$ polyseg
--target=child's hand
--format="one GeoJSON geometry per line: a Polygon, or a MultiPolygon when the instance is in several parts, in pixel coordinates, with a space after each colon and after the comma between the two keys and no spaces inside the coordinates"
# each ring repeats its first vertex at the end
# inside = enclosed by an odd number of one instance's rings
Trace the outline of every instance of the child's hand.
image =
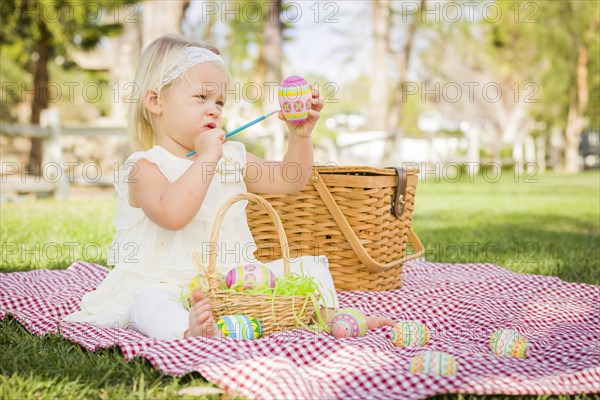
{"type": "Polygon", "coordinates": [[[280,120],[286,121],[286,123],[290,132],[299,136],[306,137],[310,136],[320,116],[320,112],[324,106],[323,100],[320,98],[318,90],[312,89],[312,95],[311,108],[308,113],[308,117],[306,121],[300,125],[292,124],[286,120],[282,111],[279,111],[278,115],[280,120]]]}
{"type": "Polygon", "coordinates": [[[368,330],[375,329],[385,326],[393,326],[395,322],[391,318],[387,317],[367,316],[366,315],[367,328],[368,330]]]}
{"type": "Polygon", "coordinates": [[[203,132],[198,135],[195,141],[195,149],[198,155],[205,155],[210,157],[214,157],[214,161],[216,162],[222,157],[223,153],[223,144],[226,135],[224,131],[219,128],[208,130],[203,132]]]}

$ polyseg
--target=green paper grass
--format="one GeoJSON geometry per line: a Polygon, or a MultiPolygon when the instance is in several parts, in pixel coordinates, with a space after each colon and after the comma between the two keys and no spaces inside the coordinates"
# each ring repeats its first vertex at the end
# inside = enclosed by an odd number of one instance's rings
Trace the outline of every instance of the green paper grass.
{"type": "MultiPolygon", "coordinates": [[[[308,326],[301,322],[298,316],[303,314],[306,304],[301,308],[299,314],[295,316],[299,325],[314,331],[329,331],[329,328],[324,321],[320,311],[320,306],[317,299],[316,294],[323,298],[322,294],[317,284],[312,277],[295,273],[275,278],[275,288],[248,289],[241,292],[226,287],[224,276],[218,289],[227,292],[260,295],[267,295],[271,296],[271,302],[274,307],[275,296],[299,296],[308,297],[309,301],[313,301],[317,317],[315,324],[308,326]]],[[[181,289],[180,299],[188,311],[191,306],[191,296],[194,289],[201,288],[201,278],[197,275],[186,288],[181,289]]],[[[302,262],[300,268],[302,272],[302,262]]]]}

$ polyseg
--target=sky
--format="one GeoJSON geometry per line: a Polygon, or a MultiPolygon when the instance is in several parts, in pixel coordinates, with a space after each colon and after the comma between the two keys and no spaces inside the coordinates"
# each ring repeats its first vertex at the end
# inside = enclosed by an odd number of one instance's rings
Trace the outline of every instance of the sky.
{"type": "MultiPolygon", "coordinates": [[[[284,75],[305,75],[309,73],[315,73],[337,82],[348,82],[360,75],[367,73],[370,62],[370,20],[369,5],[367,1],[327,1],[304,0],[300,1],[287,1],[288,9],[281,17],[292,26],[285,34],[293,39],[284,43],[284,50],[287,61],[284,65],[284,75]]],[[[203,15],[209,12],[214,13],[218,16],[218,21],[224,21],[228,18],[233,18],[234,11],[238,18],[246,18],[251,21],[258,16],[256,6],[257,2],[252,1],[230,2],[207,2],[197,1],[192,3],[188,12],[188,19],[202,21],[203,15]]]]}

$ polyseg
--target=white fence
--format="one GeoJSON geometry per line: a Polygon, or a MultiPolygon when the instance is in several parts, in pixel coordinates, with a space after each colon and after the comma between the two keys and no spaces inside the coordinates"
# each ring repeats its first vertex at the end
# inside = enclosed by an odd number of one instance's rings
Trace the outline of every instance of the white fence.
{"type": "MultiPolygon", "coordinates": [[[[15,138],[19,137],[30,138],[42,138],[42,176],[27,175],[17,163],[2,161],[0,170],[1,186],[0,194],[3,200],[13,195],[29,193],[42,194],[49,194],[58,199],[68,198],[70,185],[74,183],[87,183],[75,177],[65,169],[70,163],[66,163],[61,138],[67,136],[75,136],[83,138],[90,138],[100,136],[113,135],[126,136],[126,129],[117,127],[83,127],[77,128],[63,127],[61,121],[60,114],[57,109],[47,109],[42,111],[39,125],[28,125],[0,122],[0,134],[15,138]]],[[[102,186],[108,184],[103,180],[99,180],[92,183],[102,186]]],[[[112,180],[108,183],[112,184],[112,180]]]]}
{"type": "MultiPolygon", "coordinates": [[[[463,137],[436,137],[426,138],[406,137],[402,139],[397,150],[392,156],[392,160],[387,161],[398,165],[405,163],[436,165],[443,165],[447,163],[469,163],[477,168],[481,163],[479,137],[475,132],[470,132],[463,137]]],[[[339,133],[335,143],[319,143],[323,148],[327,149],[326,157],[328,162],[332,162],[380,166],[386,162],[384,159],[385,147],[389,145],[387,132],[381,131],[362,131],[358,132],[339,133]]]]}

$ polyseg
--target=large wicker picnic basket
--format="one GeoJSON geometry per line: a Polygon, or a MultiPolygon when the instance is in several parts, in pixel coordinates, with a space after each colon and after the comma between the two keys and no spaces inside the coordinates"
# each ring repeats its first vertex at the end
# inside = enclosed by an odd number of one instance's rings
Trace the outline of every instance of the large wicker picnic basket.
{"type": "Polygon", "coordinates": [[[270,223],[268,228],[275,233],[278,242],[278,246],[283,255],[284,275],[290,274],[290,262],[289,247],[285,232],[278,214],[268,202],[256,194],[248,193],[241,193],[230,198],[221,207],[215,219],[210,239],[212,251],[208,254],[208,264],[205,268],[200,253],[194,253],[194,261],[200,271],[200,275],[208,286],[202,288],[211,301],[212,313],[215,320],[227,315],[248,315],[257,319],[262,324],[262,336],[267,336],[275,332],[301,327],[307,327],[315,314],[315,305],[319,300],[319,296],[315,294],[312,298],[302,295],[293,296],[277,295],[277,289],[273,295],[231,291],[221,289],[222,278],[216,267],[217,263],[219,234],[221,225],[226,213],[233,204],[240,201],[247,200],[266,215],[270,223]]]}
{"type": "MultiPolygon", "coordinates": [[[[312,177],[302,191],[287,195],[260,194],[270,203],[280,216],[290,244],[290,253],[293,258],[303,255],[327,256],[332,276],[337,290],[342,291],[362,290],[377,291],[397,289],[401,287],[402,266],[405,261],[421,256],[425,249],[412,228],[412,213],[414,209],[418,170],[414,167],[385,169],[368,167],[327,167],[313,167],[312,177]],[[412,245],[412,254],[408,255],[407,244],[412,245]]],[[[265,213],[253,204],[247,208],[248,221],[258,249],[255,255],[259,260],[266,262],[281,258],[281,253],[275,244],[277,237],[268,228],[270,222],[265,213]]]]}

